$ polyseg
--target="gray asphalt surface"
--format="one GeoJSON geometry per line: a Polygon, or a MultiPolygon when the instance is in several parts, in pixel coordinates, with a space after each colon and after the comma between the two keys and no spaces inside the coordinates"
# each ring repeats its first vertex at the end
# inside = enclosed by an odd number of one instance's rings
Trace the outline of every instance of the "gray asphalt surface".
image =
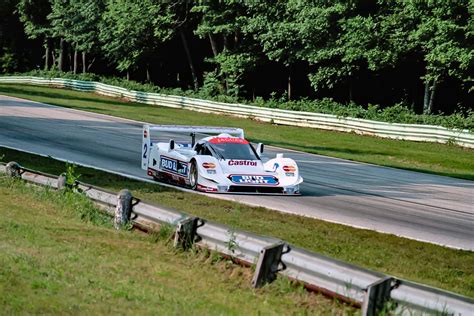
{"type": "MultiPolygon", "coordinates": [[[[294,213],[325,220],[378,231],[462,249],[474,250],[474,182],[377,166],[282,149],[267,147],[266,156],[271,157],[280,152],[296,160],[303,176],[302,197],[239,195],[211,195],[219,198],[228,199],[290,213],[294,213]]],[[[0,96],[0,145],[38,153],[127,174],[133,176],[148,179],[144,171],[140,169],[141,135],[142,123],[97,114],[72,110],[4,96],[0,96]]]]}

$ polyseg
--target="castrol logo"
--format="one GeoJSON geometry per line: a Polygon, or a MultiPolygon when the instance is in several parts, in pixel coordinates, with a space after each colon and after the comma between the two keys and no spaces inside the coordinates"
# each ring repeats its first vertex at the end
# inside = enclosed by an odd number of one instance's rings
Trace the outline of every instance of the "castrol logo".
{"type": "Polygon", "coordinates": [[[257,162],[256,161],[242,160],[230,160],[228,163],[229,166],[257,166],[257,162]]]}

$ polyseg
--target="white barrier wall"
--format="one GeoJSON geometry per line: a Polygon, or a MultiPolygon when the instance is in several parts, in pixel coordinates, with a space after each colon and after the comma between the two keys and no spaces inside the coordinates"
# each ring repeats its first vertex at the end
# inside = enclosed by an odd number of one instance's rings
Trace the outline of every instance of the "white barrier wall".
{"type": "Polygon", "coordinates": [[[208,101],[186,97],[134,91],[123,88],[96,82],[54,78],[50,79],[34,77],[22,77],[6,76],[0,78],[0,82],[9,83],[18,83],[53,86],[66,88],[74,90],[94,92],[103,95],[122,98],[135,102],[175,108],[182,108],[200,112],[228,114],[241,117],[250,117],[257,120],[278,124],[322,129],[346,132],[354,132],[360,134],[394,139],[444,143],[455,143],[463,147],[474,148],[474,133],[467,130],[450,129],[439,126],[390,123],[353,118],[341,118],[334,115],[259,107],[240,104],[232,104],[208,101]]]}

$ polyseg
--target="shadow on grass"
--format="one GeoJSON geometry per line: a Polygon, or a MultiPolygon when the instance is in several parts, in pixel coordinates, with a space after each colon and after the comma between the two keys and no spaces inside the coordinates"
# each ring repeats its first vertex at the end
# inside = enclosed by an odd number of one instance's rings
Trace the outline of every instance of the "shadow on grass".
{"type": "MultiPolygon", "coordinates": [[[[54,99],[64,99],[74,101],[90,102],[95,103],[107,105],[121,106],[132,107],[140,107],[144,108],[151,106],[147,104],[141,104],[137,103],[127,102],[118,99],[112,100],[103,99],[99,96],[94,94],[90,97],[86,97],[72,96],[63,92],[66,91],[77,92],[77,91],[66,89],[56,92],[51,91],[49,92],[38,91],[34,90],[35,86],[30,86],[27,88],[33,88],[33,89],[21,88],[17,88],[13,86],[9,86],[8,84],[0,84],[0,93],[14,95],[25,95],[35,97],[40,97],[51,98],[52,100],[47,102],[50,104],[71,108],[83,109],[100,110],[104,110],[98,108],[90,107],[90,108],[78,106],[76,107],[69,104],[65,104],[54,102],[54,99]]],[[[43,89],[45,87],[39,87],[43,89]]]]}

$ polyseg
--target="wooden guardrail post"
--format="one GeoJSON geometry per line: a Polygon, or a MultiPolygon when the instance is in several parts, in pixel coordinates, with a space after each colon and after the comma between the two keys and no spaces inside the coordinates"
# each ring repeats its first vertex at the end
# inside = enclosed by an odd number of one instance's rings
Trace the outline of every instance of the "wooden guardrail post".
{"type": "Polygon", "coordinates": [[[362,316],[375,316],[380,314],[383,310],[383,309],[389,307],[385,305],[389,302],[390,297],[390,293],[393,288],[397,286],[397,280],[392,277],[386,277],[369,285],[367,289],[362,307],[362,316]]]}
{"type": "Polygon", "coordinates": [[[66,180],[66,175],[67,174],[63,173],[58,176],[57,187],[58,190],[61,190],[65,188],[67,184],[66,180]]]}
{"type": "Polygon", "coordinates": [[[174,241],[174,247],[176,248],[180,247],[184,250],[191,248],[194,243],[199,238],[196,233],[198,227],[203,226],[205,222],[201,219],[196,217],[189,217],[179,222],[176,229],[174,241]]]}
{"type": "Polygon", "coordinates": [[[21,175],[21,169],[20,165],[16,162],[12,161],[6,165],[6,175],[9,177],[15,178],[19,178],[21,175]]]}
{"type": "Polygon", "coordinates": [[[252,286],[256,288],[260,287],[275,280],[278,272],[287,269],[285,265],[281,260],[282,254],[290,252],[290,246],[282,242],[277,244],[271,245],[264,248],[260,251],[260,255],[257,263],[255,273],[252,282],[252,286]],[[284,251],[285,246],[288,248],[284,251]]]}
{"type": "Polygon", "coordinates": [[[115,211],[114,223],[115,229],[119,229],[129,222],[130,220],[132,208],[132,195],[128,189],[122,189],[119,193],[117,197],[117,203],[115,211]]]}

